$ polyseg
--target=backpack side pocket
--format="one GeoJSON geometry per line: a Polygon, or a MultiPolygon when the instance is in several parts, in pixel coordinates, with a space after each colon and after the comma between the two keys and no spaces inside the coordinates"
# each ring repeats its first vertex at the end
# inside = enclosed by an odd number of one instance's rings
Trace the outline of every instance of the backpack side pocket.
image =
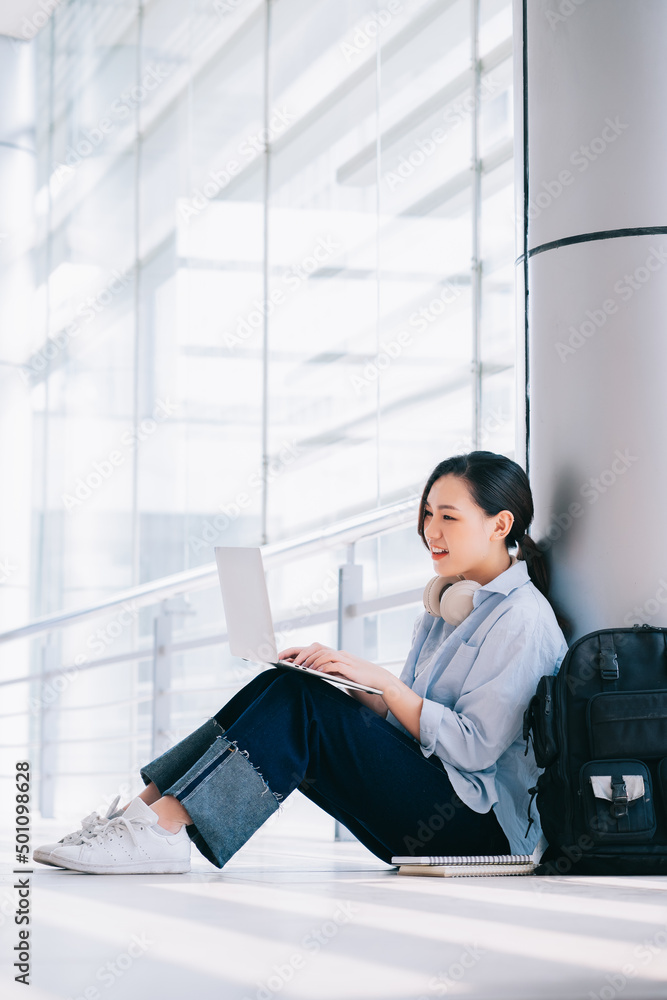
{"type": "Polygon", "coordinates": [[[556,675],[549,675],[541,677],[538,683],[537,690],[524,714],[523,736],[526,741],[526,754],[528,750],[528,740],[532,730],[532,735],[534,752],[537,765],[541,768],[549,767],[558,757],[559,750],[556,731],[555,710],[555,701],[553,694],[556,675]]]}

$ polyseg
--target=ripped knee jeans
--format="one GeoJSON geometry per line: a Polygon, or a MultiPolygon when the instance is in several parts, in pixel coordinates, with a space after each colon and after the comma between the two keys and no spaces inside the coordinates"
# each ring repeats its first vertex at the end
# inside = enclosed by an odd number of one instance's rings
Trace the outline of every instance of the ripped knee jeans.
{"type": "Polygon", "coordinates": [[[509,854],[509,844],[492,810],[482,815],[465,806],[453,789],[443,765],[435,755],[423,756],[419,743],[349,695],[318,677],[270,668],[256,676],[205,723],[179,743],[140,770],[145,783],[154,782],[161,794],[175,795],[193,820],[185,829],[204,857],[220,868],[279,807],[282,800],[297,789],[349,829],[375,855],[388,863],[395,854],[509,854]]]}
{"type": "Polygon", "coordinates": [[[146,784],[153,782],[162,795],[174,795],[189,813],[193,823],[186,828],[191,839],[203,855],[217,867],[222,867],[279,806],[282,794],[272,792],[257,767],[250,762],[248,752],[226,737],[220,717],[230,716],[229,708],[236,702],[237,712],[250,706],[269,682],[277,678],[277,672],[266,671],[247,685],[217,714],[184,739],[140,770],[141,776],[146,784]],[[257,683],[262,677],[265,683],[257,683]]]}

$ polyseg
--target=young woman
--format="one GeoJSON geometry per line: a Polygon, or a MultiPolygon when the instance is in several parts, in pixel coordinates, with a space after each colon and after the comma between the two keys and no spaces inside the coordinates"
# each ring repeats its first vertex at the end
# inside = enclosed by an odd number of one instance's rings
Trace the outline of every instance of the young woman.
{"type": "Polygon", "coordinates": [[[541,553],[527,533],[534,512],[528,479],[518,464],[503,456],[479,450],[442,461],[429,476],[419,505],[418,532],[429,551],[436,576],[425,590],[425,610],[417,619],[407,660],[400,677],[358,656],[316,644],[282,650],[280,657],[380,689],[382,696],[349,690],[352,695],[312,676],[270,668],[258,675],[195,732],[140,770],[146,789],[119,813],[87,817],[80,831],[35,851],[35,860],[90,873],[188,872],[191,842],[220,869],[295,788],[343,824],[383,862],[397,855],[424,855],[532,853],[542,831],[530,792],[539,774],[532,751],[522,740],[522,716],[542,674],[556,673],[568,646],[547,596],[547,580],[541,553]],[[449,577],[459,584],[439,597],[449,577]],[[518,544],[518,558],[508,551],[518,544]]]}

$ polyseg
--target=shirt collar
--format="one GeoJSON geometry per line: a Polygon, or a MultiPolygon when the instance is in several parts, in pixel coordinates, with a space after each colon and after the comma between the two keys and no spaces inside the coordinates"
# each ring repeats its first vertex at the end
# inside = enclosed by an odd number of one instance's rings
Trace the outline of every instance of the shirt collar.
{"type": "Polygon", "coordinates": [[[530,581],[530,578],[525,560],[517,560],[517,562],[498,575],[492,580],[478,589],[473,595],[473,603],[475,607],[483,598],[481,597],[477,598],[477,594],[494,593],[501,593],[507,595],[514,590],[530,581]]]}

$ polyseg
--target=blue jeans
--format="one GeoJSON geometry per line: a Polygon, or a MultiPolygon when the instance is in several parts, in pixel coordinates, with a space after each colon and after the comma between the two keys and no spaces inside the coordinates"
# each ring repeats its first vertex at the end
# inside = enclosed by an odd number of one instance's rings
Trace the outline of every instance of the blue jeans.
{"type": "Polygon", "coordinates": [[[458,798],[439,758],[423,756],[419,743],[338,688],[309,675],[269,668],[244,686],[217,714],[183,740],[140,770],[145,783],[153,782],[161,793],[178,797],[193,821],[186,831],[204,856],[220,869],[279,806],[279,801],[297,789],[350,830],[372,853],[389,864],[393,855],[510,854],[509,843],[492,810],[485,814],[475,813],[458,798]]]}

